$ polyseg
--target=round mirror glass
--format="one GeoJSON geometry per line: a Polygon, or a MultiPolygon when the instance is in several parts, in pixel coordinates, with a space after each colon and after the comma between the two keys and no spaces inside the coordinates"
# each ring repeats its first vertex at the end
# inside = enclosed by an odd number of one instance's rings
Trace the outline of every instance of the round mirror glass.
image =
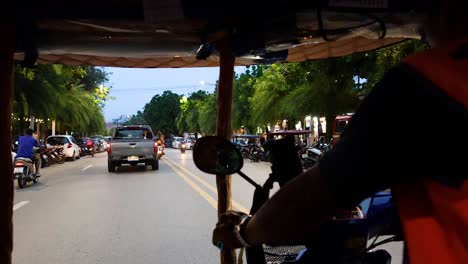
{"type": "Polygon", "coordinates": [[[240,152],[231,142],[224,138],[215,136],[205,136],[196,141],[193,151],[193,157],[195,164],[201,171],[212,174],[221,175],[229,175],[237,172],[243,167],[243,159],[240,152]]]}

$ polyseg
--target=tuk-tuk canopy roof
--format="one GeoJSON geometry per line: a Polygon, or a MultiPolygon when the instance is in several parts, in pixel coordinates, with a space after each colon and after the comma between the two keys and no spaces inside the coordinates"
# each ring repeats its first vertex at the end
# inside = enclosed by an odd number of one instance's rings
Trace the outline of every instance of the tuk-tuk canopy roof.
{"type": "Polygon", "coordinates": [[[233,133],[232,138],[256,138],[260,137],[258,135],[250,134],[234,134],[233,133]]]}
{"type": "Polygon", "coordinates": [[[303,135],[312,133],[312,131],[308,130],[282,130],[284,131],[280,131],[270,132],[266,134],[269,135],[279,135],[283,136],[290,135],[303,135]]]}
{"type": "Polygon", "coordinates": [[[313,59],[342,56],[376,49],[397,43],[409,38],[419,38],[419,12],[421,8],[417,1],[390,0],[386,1],[361,1],[375,4],[359,4],[355,1],[310,1],[306,4],[287,0],[260,1],[232,0],[223,1],[137,0],[98,0],[64,1],[55,0],[33,1],[14,1],[14,12],[5,8],[6,13],[4,18],[13,15],[16,22],[17,36],[15,59],[22,60],[31,65],[36,61],[43,63],[60,63],[72,65],[84,65],[149,68],[158,67],[204,67],[219,66],[219,57],[215,47],[217,40],[230,34],[237,65],[246,65],[279,62],[295,62],[313,59]]]}

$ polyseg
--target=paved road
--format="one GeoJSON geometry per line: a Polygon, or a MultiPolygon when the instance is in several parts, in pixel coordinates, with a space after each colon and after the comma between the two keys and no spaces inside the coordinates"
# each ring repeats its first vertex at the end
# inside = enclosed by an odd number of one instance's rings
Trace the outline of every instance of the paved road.
{"type": "MultiPolygon", "coordinates": [[[[219,263],[218,250],[211,245],[211,232],[216,220],[216,196],[215,177],[201,172],[194,166],[190,150],[185,154],[169,148],[166,155],[161,161],[159,171],[152,171],[148,168],[123,168],[115,173],[108,173],[105,153],[71,162],[43,169],[40,184],[30,185],[24,189],[17,189],[16,185],[14,221],[15,233],[15,244],[13,260],[15,264],[86,263],[219,263]]],[[[233,176],[233,204],[235,209],[246,211],[250,208],[253,188],[239,177],[233,176]]],[[[263,182],[268,176],[270,166],[266,163],[253,163],[246,161],[243,171],[258,182],[263,182]]]]}

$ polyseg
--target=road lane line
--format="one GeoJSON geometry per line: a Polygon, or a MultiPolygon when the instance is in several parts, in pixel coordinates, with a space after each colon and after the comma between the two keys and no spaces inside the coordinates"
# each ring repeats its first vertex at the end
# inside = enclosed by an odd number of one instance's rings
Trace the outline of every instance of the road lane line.
{"type": "MultiPolygon", "coordinates": [[[[168,158],[167,157],[164,159],[170,162],[191,176],[211,191],[216,194],[217,194],[217,188],[207,182],[198,176],[187,170],[187,169],[168,158]]],[[[245,213],[247,213],[250,211],[249,210],[237,202],[232,199],[232,203],[233,205],[236,209],[245,213]]]]}
{"type": "Polygon", "coordinates": [[[214,199],[207,193],[202,189],[188,177],[186,176],[172,165],[172,164],[166,161],[165,163],[169,165],[174,172],[180,177],[191,187],[201,196],[211,205],[216,209],[217,207],[217,201],[214,199]]]}
{"type": "Polygon", "coordinates": [[[86,166],[86,167],[81,170],[84,171],[92,167],[94,165],[90,165],[86,166]]]}
{"type": "Polygon", "coordinates": [[[18,210],[20,208],[25,205],[29,203],[29,201],[22,201],[14,205],[13,210],[14,211],[18,210]]]}

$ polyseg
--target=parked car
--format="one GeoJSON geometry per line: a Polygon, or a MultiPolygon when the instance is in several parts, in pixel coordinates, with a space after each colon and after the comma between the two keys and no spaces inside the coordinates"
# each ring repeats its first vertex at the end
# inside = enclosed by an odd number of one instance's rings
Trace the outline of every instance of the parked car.
{"type": "Polygon", "coordinates": [[[186,139],[182,141],[182,142],[186,144],[186,149],[193,149],[193,148],[195,144],[195,140],[191,139],[186,139]]]}
{"type": "Polygon", "coordinates": [[[78,143],[73,136],[69,135],[57,135],[53,136],[49,136],[46,141],[47,148],[58,147],[60,146],[63,147],[63,152],[65,155],[65,157],[70,159],[74,161],[75,159],[79,159],[80,157],[81,148],[78,143]]]}
{"type": "Polygon", "coordinates": [[[173,139],[172,146],[173,148],[178,149],[180,148],[180,145],[183,140],[183,138],[181,137],[174,137],[173,139]]]}

